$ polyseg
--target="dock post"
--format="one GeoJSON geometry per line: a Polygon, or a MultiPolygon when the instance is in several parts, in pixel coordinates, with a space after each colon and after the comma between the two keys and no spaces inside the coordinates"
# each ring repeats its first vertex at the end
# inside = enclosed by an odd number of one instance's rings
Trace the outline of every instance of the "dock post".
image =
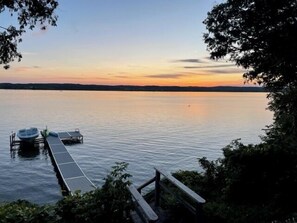
{"type": "Polygon", "coordinates": [[[155,207],[159,207],[160,203],[160,173],[157,169],[156,171],[155,186],[155,207]]]}
{"type": "Polygon", "coordinates": [[[10,135],[9,139],[10,137],[10,150],[12,150],[12,135],[10,135]]]}
{"type": "Polygon", "coordinates": [[[10,136],[10,149],[12,150],[15,143],[15,134],[13,131],[10,136]]]}

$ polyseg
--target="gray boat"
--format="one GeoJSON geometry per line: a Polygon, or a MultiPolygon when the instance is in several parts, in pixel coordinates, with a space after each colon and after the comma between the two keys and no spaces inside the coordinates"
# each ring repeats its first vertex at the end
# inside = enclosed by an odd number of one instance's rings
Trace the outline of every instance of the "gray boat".
{"type": "Polygon", "coordinates": [[[25,129],[20,129],[17,133],[18,138],[23,141],[28,142],[32,142],[39,136],[39,132],[37,128],[33,127],[25,129]]]}

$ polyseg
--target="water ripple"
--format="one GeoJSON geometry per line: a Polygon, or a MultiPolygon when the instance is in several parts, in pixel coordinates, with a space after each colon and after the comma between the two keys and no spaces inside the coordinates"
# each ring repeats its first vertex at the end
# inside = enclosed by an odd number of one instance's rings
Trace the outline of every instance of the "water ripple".
{"type": "Polygon", "coordinates": [[[79,145],[67,146],[68,150],[89,178],[98,186],[102,185],[107,174],[115,163],[124,161],[129,163],[128,172],[133,175],[132,180],[138,186],[154,176],[154,166],[161,166],[170,171],[182,169],[200,170],[197,159],[204,156],[210,159],[215,159],[222,156],[222,148],[237,138],[242,138],[243,142],[250,143],[260,142],[258,136],[264,133],[260,130],[270,123],[272,119],[271,114],[265,109],[267,105],[265,94],[252,93],[188,93],[144,92],[98,92],[44,91],[6,91],[0,90],[1,116],[0,141],[0,166],[1,170],[0,201],[24,199],[39,203],[55,202],[62,197],[59,184],[47,151],[42,149],[31,154],[18,152],[10,153],[8,136],[13,131],[26,127],[35,126],[42,129],[46,126],[51,130],[58,131],[73,130],[78,127],[84,136],[84,143],[79,145]]]}

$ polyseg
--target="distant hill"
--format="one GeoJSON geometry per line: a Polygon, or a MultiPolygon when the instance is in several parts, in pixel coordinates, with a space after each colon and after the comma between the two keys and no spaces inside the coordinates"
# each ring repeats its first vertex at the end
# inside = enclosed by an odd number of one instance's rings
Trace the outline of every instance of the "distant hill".
{"type": "Polygon", "coordinates": [[[70,90],[93,91],[160,91],[183,92],[264,92],[264,89],[261,87],[248,87],[242,86],[244,87],[227,86],[205,87],[197,87],[191,86],[187,87],[175,86],[145,86],[123,85],[115,85],[117,86],[109,85],[94,85],[72,84],[45,83],[28,83],[24,84],[8,83],[0,83],[0,89],[12,89],[35,90],[70,90]]]}

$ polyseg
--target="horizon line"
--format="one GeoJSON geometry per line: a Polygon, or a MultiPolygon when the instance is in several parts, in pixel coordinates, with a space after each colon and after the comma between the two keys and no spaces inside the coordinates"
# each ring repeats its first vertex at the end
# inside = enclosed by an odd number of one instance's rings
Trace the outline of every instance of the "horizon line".
{"type": "Polygon", "coordinates": [[[261,86],[169,86],[147,85],[143,86],[139,85],[109,85],[87,84],[63,83],[9,83],[0,83],[0,89],[9,90],[62,90],[85,91],[160,91],[167,92],[165,91],[171,92],[208,92],[206,91],[213,92],[265,92],[265,89],[261,86]]]}

